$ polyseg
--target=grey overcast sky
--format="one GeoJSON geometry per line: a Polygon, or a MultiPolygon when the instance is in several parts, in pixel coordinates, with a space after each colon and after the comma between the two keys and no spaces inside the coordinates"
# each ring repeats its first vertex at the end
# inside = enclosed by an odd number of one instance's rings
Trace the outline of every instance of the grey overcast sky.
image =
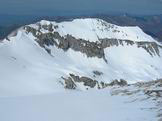
{"type": "Polygon", "coordinates": [[[125,13],[142,14],[162,14],[162,0],[0,0],[0,14],[10,14],[25,15],[29,14],[38,15],[63,15],[82,14],[87,14],[92,13],[90,14],[100,13],[119,12],[125,13]]]}

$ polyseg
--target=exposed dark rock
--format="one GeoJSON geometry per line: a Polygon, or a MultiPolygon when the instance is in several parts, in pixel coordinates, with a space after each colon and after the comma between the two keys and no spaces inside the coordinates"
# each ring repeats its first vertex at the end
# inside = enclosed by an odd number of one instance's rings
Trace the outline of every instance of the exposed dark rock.
{"type": "Polygon", "coordinates": [[[131,45],[135,44],[135,42],[128,40],[112,39],[104,38],[106,39],[98,39],[102,42],[101,43],[102,48],[105,48],[113,46],[117,46],[122,45],[123,46],[125,42],[127,45],[131,45]]]}
{"type": "MultiPolygon", "coordinates": [[[[55,45],[55,46],[64,50],[65,51],[66,51],[70,48],[76,51],[79,51],[87,55],[87,57],[95,57],[102,58],[107,62],[106,58],[105,60],[104,50],[101,45],[100,43],[95,42],[91,42],[81,39],[77,39],[70,35],[64,36],[66,37],[61,37],[58,32],[41,33],[40,31],[33,28],[29,26],[26,26],[25,29],[27,32],[31,32],[37,39],[36,41],[38,42],[40,46],[45,48],[45,45],[50,46],[51,44],[51,46],[55,45]],[[59,43],[56,42],[57,39],[59,43]]],[[[49,29],[49,26],[43,26],[45,29],[49,29]]]]}
{"type": "Polygon", "coordinates": [[[102,82],[101,80],[100,85],[100,89],[103,89],[111,85],[108,83],[102,82]]]}
{"type": "Polygon", "coordinates": [[[156,80],[155,80],[147,82],[141,82],[139,81],[138,83],[134,84],[139,87],[144,87],[148,88],[154,85],[154,86],[158,87],[162,87],[162,79],[158,79],[156,80]]]}
{"type": "Polygon", "coordinates": [[[94,80],[88,77],[82,76],[83,77],[76,76],[73,74],[68,74],[71,75],[67,78],[64,78],[62,77],[65,82],[65,88],[70,89],[76,89],[76,83],[83,83],[83,85],[90,88],[94,88],[96,87],[97,89],[101,89],[112,86],[124,86],[129,85],[126,83],[128,82],[122,79],[119,80],[121,81],[115,80],[110,83],[100,82],[99,82],[96,80],[94,80]]]}
{"type": "Polygon", "coordinates": [[[162,90],[160,90],[160,89],[162,86],[162,79],[159,79],[155,80],[147,82],[139,82],[133,85],[137,86],[137,87],[142,89],[143,87],[144,89],[144,93],[151,97],[154,96],[158,97],[162,97],[162,90]],[[158,88],[159,86],[160,88],[158,88]]]}
{"type": "Polygon", "coordinates": [[[161,49],[161,46],[154,42],[137,42],[137,46],[140,47],[141,47],[147,51],[151,56],[156,55],[160,56],[159,49],[160,47],[161,49]]]}
{"type": "Polygon", "coordinates": [[[70,74],[70,75],[74,82],[83,82],[83,85],[86,86],[91,87],[89,88],[94,88],[96,86],[97,82],[96,80],[92,80],[91,78],[86,77],[82,77],[76,76],[72,74],[70,74]]]}
{"type": "Polygon", "coordinates": [[[43,25],[41,26],[42,28],[51,32],[54,30],[53,27],[53,25],[51,24],[47,25],[43,25]]]}
{"type": "Polygon", "coordinates": [[[158,97],[162,97],[162,90],[148,90],[144,93],[148,95],[150,95],[148,96],[154,95],[158,97]]]}
{"type": "Polygon", "coordinates": [[[51,51],[44,47],[46,46],[55,46],[64,50],[65,51],[66,51],[70,48],[74,50],[74,51],[78,51],[83,53],[87,55],[87,57],[94,57],[103,58],[106,63],[107,61],[105,57],[104,49],[108,47],[117,46],[126,44],[128,45],[132,45],[136,44],[138,46],[136,47],[142,48],[148,52],[151,56],[157,55],[160,56],[159,48],[162,48],[161,46],[154,42],[134,42],[129,40],[111,39],[106,39],[108,38],[103,39],[99,39],[99,42],[92,42],[85,40],[81,39],[77,39],[74,37],[70,35],[67,35],[63,37],[57,32],[55,31],[53,31],[59,27],[51,24],[47,25],[38,25],[38,28],[40,29],[37,30],[29,26],[25,26],[25,31],[26,29],[27,33],[31,32],[37,39],[36,40],[39,44],[40,46],[45,48],[49,54],[50,52],[51,51]],[[49,31],[48,33],[43,33],[39,30],[42,28],[49,31]]]}
{"type": "Polygon", "coordinates": [[[103,89],[102,88],[99,83],[99,82],[88,77],[83,76],[83,77],[76,76],[73,74],[69,74],[71,75],[67,78],[63,78],[62,76],[62,78],[65,82],[65,83],[64,87],[68,89],[76,89],[77,85],[76,87],[76,83],[82,83],[87,89],[90,88],[95,88],[95,87],[99,89],[103,89]]]}
{"type": "Polygon", "coordinates": [[[36,38],[36,32],[39,31],[29,26],[25,26],[24,28],[28,34],[30,31],[36,38]]]}
{"type": "Polygon", "coordinates": [[[102,48],[105,48],[113,46],[117,46],[121,45],[123,46],[125,42],[127,45],[132,45],[136,44],[138,46],[136,47],[142,48],[148,52],[151,56],[157,55],[160,56],[159,48],[162,48],[162,46],[161,46],[154,42],[135,42],[128,40],[113,39],[109,39],[105,38],[106,39],[100,39],[102,48]]]}
{"type": "Polygon", "coordinates": [[[63,77],[62,78],[65,82],[65,88],[68,89],[76,89],[77,86],[76,85],[70,77],[67,78],[69,79],[67,79],[63,77]]]}
{"type": "Polygon", "coordinates": [[[104,74],[103,73],[99,71],[95,70],[97,71],[93,71],[93,72],[96,76],[100,76],[104,74]]]}
{"type": "Polygon", "coordinates": [[[94,88],[96,86],[97,82],[96,80],[93,80],[87,77],[81,77],[80,79],[84,84],[86,86],[90,86],[88,87],[94,88]]]}
{"type": "Polygon", "coordinates": [[[122,79],[119,80],[121,81],[115,80],[113,81],[108,85],[113,86],[117,85],[120,86],[126,86],[127,85],[127,81],[126,81],[122,79]]]}

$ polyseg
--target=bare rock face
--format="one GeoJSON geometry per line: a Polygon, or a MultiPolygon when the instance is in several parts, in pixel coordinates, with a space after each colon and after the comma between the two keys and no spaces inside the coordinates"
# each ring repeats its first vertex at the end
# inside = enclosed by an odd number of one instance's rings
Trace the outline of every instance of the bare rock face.
{"type": "Polygon", "coordinates": [[[159,48],[162,48],[162,46],[161,46],[154,42],[137,42],[138,47],[142,47],[144,49],[152,56],[156,55],[160,56],[159,48]]]}
{"type": "Polygon", "coordinates": [[[75,76],[74,74],[70,74],[70,78],[69,76],[66,80],[66,78],[61,78],[64,80],[65,84],[64,88],[65,87],[67,89],[76,89],[76,83],[84,83],[82,84],[86,87],[93,88],[99,83],[97,81],[87,77],[82,76],[84,77],[75,76]]]}
{"type": "Polygon", "coordinates": [[[120,86],[124,86],[128,85],[126,80],[120,79],[119,81],[117,80],[112,81],[109,85],[112,86],[116,86],[114,85],[120,86]]]}
{"type": "Polygon", "coordinates": [[[152,56],[156,55],[160,56],[159,48],[162,48],[162,46],[161,46],[154,42],[135,42],[128,40],[113,39],[108,39],[104,38],[106,39],[100,39],[102,48],[105,48],[113,46],[117,46],[121,45],[123,46],[125,42],[126,44],[127,45],[135,45],[133,44],[137,45],[138,48],[142,48],[146,51],[152,56]]]}
{"type": "Polygon", "coordinates": [[[101,72],[96,70],[94,72],[93,70],[93,74],[96,76],[100,76],[103,75],[103,72],[101,72]]]}
{"type": "MultiPolygon", "coordinates": [[[[66,51],[71,48],[72,49],[75,51],[78,51],[83,53],[87,55],[87,57],[94,57],[103,58],[107,63],[107,59],[106,61],[104,53],[104,48],[102,48],[101,44],[96,42],[91,42],[81,39],[77,39],[74,37],[70,35],[64,36],[66,37],[61,37],[59,33],[57,32],[42,33],[39,31],[29,26],[26,26],[25,29],[27,32],[27,33],[31,32],[37,39],[36,40],[39,44],[40,46],[45,48],[47,50],[45,46],[55,46],[66,51]],[[35,33],[38,32],[38,34],[35,33]],[[56,41],[57,39],[57,43],[56,41]]],[[[47,52],[50,53],[50,51],[47,52]]]]}
{"type": "Polygon", "coordinates": [[[65,82],[65,88],[68,89],[76,89],[77,86],[76,86],[74,82],[70,77],[67,79],[63,77],[62,78],[65,82]]]}
{"type": "Polygon", "coordinates": [[[75,89],[77,88],[77,84],[84,84],[82,85],[86,87],[84,88],[89,87],[86,89],[90,88],[103,89],[109,87],[116,86],[120,86],[120,87],[129,85],[126,83],[128,82],[122,79],[118,80],[120,81],[116,80],[115,80],[109,83],[102,82],[102,81],[100,82],[96,80],[92,79],[88,77],[83,76],[79,77],[81,76],[77,76],[73,74],[69,74],[69,77],[67,78],[62,77],[62,78],[64,81],[64,87],[67,89],[75,89]]]}
{"type": "Polygon", "coordinates": [[[104,59],[104,60],[107,64],[108,61],[105,57],[104,49],[109,47],[116,46],[124,46],[124,44],[129,45],[137,45],[137,47],[142,48],[148,52],[151,56],[157,55],[160,56],[159,48],[162,48],[161,46],[154,42],[136,42],[128,40],[113,39],[109,39],[105,38],[106,39],[100,39],[100,37],[98,42],[92,42],[85,40],[81,39],[77,39],[71,35],[67,35],[63,37],[57,32],[54,30],[59,26],[55,26],[51,24],[48,25],[39,25],[39,29],[37,31],[36,29],[29,26],[25,26],[24,29],[25,29],[27,33],[31,33],[37,38],[36,40],[39,44],[42,47],[50,54],[51,54],[51,50],[46,47],[51,46],[55,46],[66,51],[69,49],[73,49],[74,51],[78,51],[87,55],[87,57],[96,57],[104,59]],[[50,31],[46,33],[43,33],[39,30],[42,28],[48,31],[50,31]]]}
{"type": "Polygon", "coordinates": [[[155,80],[143,83],[140,83],[134,84],[141,88],[141,87],[145,88],[149,88],[146,90],[145,89],[145,94],[147,94],[149,96],[162,97],[162,89],[161,91],[162,85],[162,79],[159,79],[155,80]],[[150,88],[151,87],[153,88],[150,88]]]}

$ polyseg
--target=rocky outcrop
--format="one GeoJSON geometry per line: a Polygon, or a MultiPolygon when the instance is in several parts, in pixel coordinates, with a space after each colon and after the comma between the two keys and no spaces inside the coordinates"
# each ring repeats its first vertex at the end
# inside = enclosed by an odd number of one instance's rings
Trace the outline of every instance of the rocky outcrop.
{"type": "Polygon", "coordinates": [[[113,39],[100,39],[102,48],[105,48],[113,46],[117,46],[121,45],[124,46],[124,44],[129,45],[135,45],[133,44],[137,45],[138,48],[142,48],[148,52],[151,56],[157,55],[160,56],[159,48],[162,48],[162,46],[159,45],[155,42],[135,42],[128,40],[113,39]]]}
{"type": "Polygon", "coordinates": [[[63,88],[70,89],[76,89],[76,87],[77,87],[75,83],[72,79],[73,78],[68,77],[67,79],[63,77],[61,78],[63,79],[65,83],[65,87],[63,88]]]}
{"type": "Polygon", "coordinates": [[[94,77],[103,75],[103,72],[102,72],[95,70],[93,71],[94,77]]]}
{"type": "Polygon", "coordinates": [[[148,90],[144,93],[148,95],[150,95],[148,96],[155,95],[157,97],[162,97],[162,90],[148,90]]]}
{"type": "Polygon", "coordinates": [[[157,55],[160,56],[159,48],[162,48],[162,46],[161,46],[154,42],[136,42],[128,40],[113,39],[109,39],[105,38],[106,39],[100,39],[100,37],[98,42],[92,42],[85,40],[81,39],[77,39],[71,35],[67,35],[63,37],[56,31],[55,31],[58,27],[58,26],[50,24],[48,25],[42,25],[38,23],[37,22],[38,29],[36,29],[30,26],[25,26],[24,29],[25,29],[27,33],[31,33],[37,38],[36,40],[42,48],[43,47],[50,55],[52,50],[48,49],[48,46],[55,46],[66,51],[69,49],[73,49],[74,51],[78,51],[87,55],[87,57],[94,57],[103,58],[106,63],[107,61],[105,57],[104,49],[109,47],[116,46],[124,46],[125,44],[128,45],[135,45],[140,48],[142,48],[148,52],[151,56],[157,55]],[[43,33],[41,32],[41,29],[47,30],[49,32],[43,33]]]}
{"type": "Polygon", "coordinates": [[[135,86],[142,89],[142,88],[146,90],[144,90],[145,94],[147,94],[149,96],[162,97],[162,79],[156,79],[158,80],[148,81],[150,82],[145,82],[141,83],[141,82],[136,83],[135,86]]]}
{"type": "Polygon", "coordinates": [[[128,85],[126,80],[122,79],[118,80],[115,80],[113,81],[109,84],[107,85],[112,86],[124,86],[128,85]]]}
{"type": "Polygon", "coordinates": [[[63,79],[65,83],[64,82],[65,85],[63,86],[67,89],[76,89],[77,82],[78,83],[82,83],[85,87],[85,88],[89,89],[87,88],[94,88],[98,85],[99,86],[97,81],[87,77],[83,76],[83,77],[76,76],[73,74],[69,74],[71,75],[67,78],[62,77],[62,79],[63,79]]]}
{"type": "Polygon", "coordinates": [[[75,89],[77,88],[77,84],[83,84],[83,85],[86,89],[91,88],[101,89],[111,86],[111,87],[114,86],[125,86],[127,85],[127,81],[123,80],[123,79],[111,81],[110,83],[102,82],[102,81],[100,82],[96,80],[92,79],[88,77],[83,76],[79,77],[81,76],[77,76],[73,74],[69,74],[69,77],[67,78],[62,77],[63,81],[64,81],[63,83],[65,88],[68,89],[75,89]]]}
{"type": "Polygon", "coordinates": [[[147,91],[144,93],[150,95],[154,93],[158,96],[162,96],[162,90],[156,89],[157,88],[162,88],[162,79],[155,80],[147,82],[142,82],[138,81],[138,83],[132,84],[128,84],[126,80],[122,79],[116,80],[118,79],[114,80],[113,80],[110,82],[109,83],[107,82],[98,81],[85,76],[77,76],[73,74],[69,74],[69,77],[66,78],[62,77],[63,81],[63,83],[62,83],[66,89],[78,89],[77,84],[82,84],[86,89],[91,88],[102,89],[112,87],[124,87],[135,86],[137,88],[144,89],[148,89],[143,91],[147,91]]]}
{"type": "Polygon", "coordinates": [[[142,82],[138,81],[138,83],[134,84],[139,87],[144,87],[148,88],[152,86],[157,87],[162,87],[162,79],[158,79],[156,80],[155,80],[147,82],[142,82]]]}
{"type": "Polygon", "coordinates": [[[135,84],[131,84],[124,87],[115,87],[111,88],[111,94],[112,96],[119,95],[133,97],[135,98],[131,101],[129,101],[129,103],[133,102],[138,101],[153,100],[155,104],[156,105],[152,108],[149,109],[153,110],[156,110],[157,114],[158,119],[159,117],[159,121],[161,121],[162,117],[162,79],[157,79],[159,80],[155,80],[147,82],[139,82],[135,84]]]}
{"type": "Polygon", "coordinates": [[[99,39],[101,43],[102,48],[112,47],[113,46],[117,46],[122,45],[123,47],[126,42],[127,45],[131,45],[135,44],[135,42],[128,40],[112,39],[108,39],[106,38],[104,39],[99,39]]]}
{"type": "Polygon", "coordinates": [[[57,32],[42,33],[33,28],[29,26],[26,26],[25,29],[27,32],[27,33],[31,32],[37,39],[36,40],[39,44],[40,46],[46,48],[44,49],[48,50],[48,53],[50,53],[46,46],[54,46],[54,45],[59,48],[64,50],[65,51],[66,51],[71,48],[72,49],[76,51],[82,52],[83,53],[87,55],[87,57],[95,57],[102,58],[107,62],[106,58],[105,60],[104,49],[102,47],[100,43],[92,42],[87,41],[82,39],[77,39],[70,35],[64,36],[66,37],[61,37],[59,33],[57,32]]]}
{"type": "Polygon", "coordinates": [[[138,42],[136,43],[138,47],[142,47],[144,49],[152,56],[156,55],[160,56],[159,48],[162,48],[162,46],[161,46],[154,42],[138,42]]]}

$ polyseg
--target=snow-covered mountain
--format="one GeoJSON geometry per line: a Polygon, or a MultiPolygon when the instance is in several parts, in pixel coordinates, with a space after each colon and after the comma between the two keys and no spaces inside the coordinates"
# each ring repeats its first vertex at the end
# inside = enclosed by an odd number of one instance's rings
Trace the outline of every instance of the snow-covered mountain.
{"type": "Polygon", "coordinates": [[[5,39],[0,42],[0,120],[5,121],[53,121],[57,120],[62,121],[98,121],[102,120],[121,121],[129,120],[130,121],[156,121],[162,117],[161,112],[162,80],[150,81],[162,78],[162,45],[153,38],[145,33],[138,27],[122,27],[111,24],[99,19],[85,18],[87,19],[79,19],[58,23],[43,20],[34,24],[24,26],[13,32],[5,39]],[[69,90],[66,89],[74,89],[77,91],[69,90]]]}
{"type": "MultiPolygon", "coordinates": [[[[85,19],[76,19],[72,21],[57,23],[43,20],[37,23],[23,27],[10,34],[7,38],[0,43],[0,90],[0,95],[14,95],[35,94],[51,92],[59,90],[63,87],[60,83],[64,84],[64,80],[72,75],[83,77],[87,77],[100,83],[101,82],[109,83],[116,79],[118,80],[123,79],[127,81],[127,83],[134,83],[138,81],[149,81],[155,79],[162,78],[162,46],[150,36],[146,34],[138,27],[122,27],[111,24],[99,19],[94,19],[89,18],[85,19]]],[[[77,88],[84,90],[85,88],[82,84],[78,84],[77,88]]],[[[93,87],[97,88],[97,84],[93,87]]]]}

